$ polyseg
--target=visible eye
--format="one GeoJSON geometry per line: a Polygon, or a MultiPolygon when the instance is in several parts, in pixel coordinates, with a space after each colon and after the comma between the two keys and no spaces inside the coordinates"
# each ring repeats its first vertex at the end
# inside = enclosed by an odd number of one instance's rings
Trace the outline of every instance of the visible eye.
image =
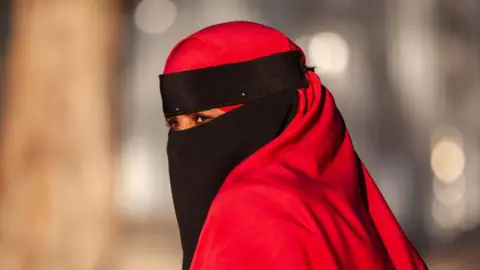
{"type": "Polygon", "coordinates": [[[178,128],[178,121],[176,117],[170,117],[166,119],[166,126],[169,128],[174,129],[178,128]]]}
{"type": "Polygon", "coordinates": [[[195,120],[196,124],[202,124],[206,122],[207,122],[212,119],[211,117],[199,114],[195,115],[195,120]]]}

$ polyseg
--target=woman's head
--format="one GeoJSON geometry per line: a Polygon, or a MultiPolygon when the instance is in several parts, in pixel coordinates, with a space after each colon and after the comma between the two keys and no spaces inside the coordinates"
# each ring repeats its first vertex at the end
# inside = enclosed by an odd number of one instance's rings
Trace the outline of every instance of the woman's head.
{"type": "MultiPolygon", "coordinates": [[[[243,62],[279,53],[291,51],[299,51],[302,55],[302,62],[304,62],[303,52],[283,34],[277,30],[260,24],[249,22],[229,22],[208,27],[193,34],[178,43],[172,50],[167,59],[164,70],[164,74],[178,73],[243,62]]],[[[166,116],[167,125],[174,130],[183,130],[207,123],[212,120],[228,112],[241,106],[243,104],[229,104],[188,113],[170,115],[166,116]]],[[[222,91],[229,91],[228,87],[222,91]]]]}

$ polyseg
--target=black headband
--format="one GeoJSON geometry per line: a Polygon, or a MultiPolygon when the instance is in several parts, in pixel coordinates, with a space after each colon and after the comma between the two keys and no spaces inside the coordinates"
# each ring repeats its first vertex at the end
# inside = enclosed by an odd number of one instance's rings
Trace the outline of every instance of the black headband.
{"type": "Polygon", "coordinates": [[[165,116],[170,116],[193,113],[200,111],[229,105],[242,104],[249,100],[286,90],[290,90],[308,87],[308,81],[305,76],[307,69],[302,60],[302,55],[300,51],[291,51],[260,58],[245,62],[223,65],[212,67],[160,75],[160,88],[165,116]]]}

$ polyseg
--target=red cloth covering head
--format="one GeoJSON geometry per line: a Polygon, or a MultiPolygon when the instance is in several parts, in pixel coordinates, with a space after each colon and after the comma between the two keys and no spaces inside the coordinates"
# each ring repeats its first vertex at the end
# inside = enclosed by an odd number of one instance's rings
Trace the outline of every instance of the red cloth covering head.
{"type": "MultiPolygon", "coordinates": [[[[310,84],[309,88],[298,89],[299,101],[297,114],[282,134],[242,162],[230,173],[212,204],[199,241],[191,268],[197,270],[234,270],[239,269],[260,270],[287,269],[291,270],[324,269],[402,269],[426,269],[425,264],[403,232],[372,178],[354,150],[348,130],[330,92],[322,87],[321,79],[310,70],[306,75],[310,84]]],[[[300,48],[279,31],[263,25],[249,22],[229,22],[208,27],[188,37],[179,43],[168,57],[164,74],[240,62],[300,48]]]]}
{"type": "MultiPolygon", "coordinates": [[[[172,50],[167,59],[164,70],[164,74],[172,73],[203,68],[247,61],[269,55],[293,50],[297,50],[301,51],[299,47],[287,38],[281,33],[275,30],[275,36],[272,35],[272,28],[258,24],[247,22],[237,22],[233,23],[229,23],[227,27],[210,27],[186,38],[178,43],[172,50]],[[272,41],[281,43],[283,45],[276,48],[264,48],[252,46],[256,42],[265,44],[272,41]],[[255,25],[258,30],[254,33],[249,31],[247,24],[255,25]],[[208,35],[209,41],[199,38],[198,35],[204,35],[208,35]],[[245,49],[231,53],[235,48],[243,48],[245,49]],[[222,37],[229,36],[228,40],[222,37]],[[253,38],[250,41],[247,37],[253,38]]],[[[234,105],[230,106],[226,106],[219,108],[227,112],[239,107],[240,105],[234,105]]]]}

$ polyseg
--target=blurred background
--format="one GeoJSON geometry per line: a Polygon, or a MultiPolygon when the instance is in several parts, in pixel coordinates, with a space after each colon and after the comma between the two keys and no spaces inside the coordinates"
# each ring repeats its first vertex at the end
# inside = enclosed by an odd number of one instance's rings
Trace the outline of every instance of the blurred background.
{"type": "MultiPolygon", "coordinates": [[[[120,144],[115,191],[116,206],[121,216],[122,226],[118,269],[180,269],[181,253],[169,185],[166,155],[167,128],[164,123],[158,85],[158,78],[169,50],[183,37],[208,25],[233,20],[249,20],[267,24],[282,31],[303,48],[310,63],[333,93],[350,130],[356,149],[373,176],[404,229],[427,261],[431,269],[477,269],[480,265],[480,160],[480,19],[480,0],[369,0],[363,1],[341,0],[332,1],[322,0],[144,0],[128,2],[122,9],[124,17],[121,62],[118,79],[120,101],[120,144]]],[[[3,1],[0,5],[0,62],[4,60],[11,27],[11,3],[3,1]]],[[[5,67],[2,63],[0,70],[2,75],[5,67]]]]}

